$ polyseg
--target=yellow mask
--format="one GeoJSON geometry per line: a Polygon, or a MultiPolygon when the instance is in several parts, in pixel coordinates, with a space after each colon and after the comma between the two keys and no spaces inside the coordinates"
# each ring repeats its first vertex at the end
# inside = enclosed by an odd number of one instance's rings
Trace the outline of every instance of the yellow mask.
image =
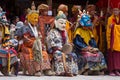
{"type": "Polygon", "coordinates": [[[29,22],[33,25],[37,25],[38,21],[39,14],[38,16],[38,14],[33,12],[33,13],[28,14],[27,18],[28,16],[28,22],[29,22]]]}

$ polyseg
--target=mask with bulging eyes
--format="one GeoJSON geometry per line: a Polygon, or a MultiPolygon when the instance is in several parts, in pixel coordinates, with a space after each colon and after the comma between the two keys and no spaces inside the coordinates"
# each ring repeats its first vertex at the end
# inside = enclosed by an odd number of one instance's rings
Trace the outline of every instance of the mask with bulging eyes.
{"type": "Polygon", "coordinates": [[[28,20],[31,24],[35,26],[36,24],[37,26],[38,21],[38,17],[39,17],[38,13],[32,13],[28,15],[28,20]]]}
{"type": "Polygon", "coordinates": [[[59,18],[61,19],[55,20],[55,24],[56,28],[62,31],[64,31],[66,26],[66,19],[65,19],[59,18]]]}
{"type": "Polygon", "coordinates": [[[80,26],[87,27],[91,27],[92,25],[91,19],[90,19],[89,15],[83,15],[80,20],[79,23],[82,25],[80,26]]]}

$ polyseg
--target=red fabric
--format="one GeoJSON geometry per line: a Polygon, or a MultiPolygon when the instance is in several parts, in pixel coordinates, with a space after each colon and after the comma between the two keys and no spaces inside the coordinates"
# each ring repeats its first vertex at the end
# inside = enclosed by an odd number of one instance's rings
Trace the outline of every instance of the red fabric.
{"type": "Polygon", "coordinates": [[[107,9],[108,5],[108,1],[109,2],[109,6],[112,8],[119,8],[120,10],[120,0],[100,0],[95,4],[100,8],[106,7],[107,9]],[[106,4],[105,5],[105,3],[106,3],[106,4]]]}
{"type": "Polygon", "coordinates": [[[99,1],[95,4],[100,8],[107,7],[108,6],[107,2],[108,4],[108,0],[97,0],[99,1]],[[105,3],[106,3],[106,4],[105,5],[105,3]]]}
{"type": "Polygon", "coordinates": [[[108,53],[108,58],[107,56],[108,62],[108,70],[111,71],[116,70],[120,70],[120,52],[114,51],[113,52],[109,50],[108,53]]]}
{"type": "Polygon", "coordinates": [[[119,8],[120,10],[120,0],[110,0],[110,7],[113,8],[119,8]]]}
{"type": "MultiPolygon", "coordinates": [[[[114,51],[108,50],[108,57],[107,55],[108,63],[108,70],[111,71],[116,70],[120,70],[120,52],[116,51],[114,51]]],[[[114,28],[114,24],[111,30],[111,42],[110,40],[111,44],[110,47],[111,45],[111,50],[113,45],[114,39],[114,35],[113,34],[114,28]]]]}
{"type": "Polygon", "coordinates": [[[65,31],[61,31],[61,33],[63,44],[65,44],[66,40],[65,31]]]}

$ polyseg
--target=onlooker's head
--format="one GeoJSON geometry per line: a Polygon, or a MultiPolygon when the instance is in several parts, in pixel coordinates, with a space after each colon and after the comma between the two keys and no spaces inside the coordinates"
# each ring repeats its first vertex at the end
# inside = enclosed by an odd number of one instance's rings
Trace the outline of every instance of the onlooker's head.
{"type": "Polygon", "coordinates": [[[38,7],[39,14],[42,15],[48,15],[49,6],[46,4],[40,4],[38,7]]]}
{"type": "Polygon", "coordinates": [[[92,4],[88,5],[87,5],[86,9],[87,13],[88,11],[90,15],[94,15],[96,13],[95,9],[96,11],[96,6],[92,4]]]}
{"type": "Polygon", "coordinates": [[[74,15],[79,13],[79,10],[82,10],[82,7],[79,5],[73,5],[72,10],[72,14],[74,15]]]}
{"type": "Polygon", "coordinates": [[[63,11],[63,12],[67,17],[68,13],[68,6],[64,4],[60,4],[58,7],[58,11],[57,9],[58,13],[59,11],[63,11]]]}

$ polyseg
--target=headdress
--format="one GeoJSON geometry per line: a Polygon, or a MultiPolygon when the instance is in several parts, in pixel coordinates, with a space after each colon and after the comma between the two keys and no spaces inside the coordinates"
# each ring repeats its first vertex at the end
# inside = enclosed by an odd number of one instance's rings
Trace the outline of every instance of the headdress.
{"type": "Polygon", "coordinates": [[[61,18],[63,19],[67,19],[66,15],[62,12],[64,11],[59,11],[56,17],[54,18],[57,20],[61,18]]]}
{"type": "Polygon", "coordinates": [[[4,24],[8,24],[8,22],[5,15],[6,13],[6,11],[5,13],[1,7],[0,8],[0,23],[4,24]]]}
{"type": "Polygon", "coordinates": [[[34,1],[33,1],[31,5],[31,6],[32,7],[27,9],[28,14],[32,13],[35,12],[33,13],[38,13],[38,11],[36,9],[34,1]]]}
{"type": "Polygon", "coordinates": [[[85,10],[82,11],[84,12],[80,11],[79,12],[80,15],[78,15],[79,19],[79,22],[81,26],[86,27],[91,27],[92,25],[92,23],[89,15],[87,11],[87,14],[85,10]]]}
{"type": "Polygon", "coordinates": [[[27,11],[28,13],[26,17],[28,19],[32,13],[37,13],[38,15],[38,11],[36,9],[34,1],[33,1],[31,5],[31,8],[28,8],[27,11]],[[34,8],[33,9],[33,7],[34,7],[34,8]]]}

